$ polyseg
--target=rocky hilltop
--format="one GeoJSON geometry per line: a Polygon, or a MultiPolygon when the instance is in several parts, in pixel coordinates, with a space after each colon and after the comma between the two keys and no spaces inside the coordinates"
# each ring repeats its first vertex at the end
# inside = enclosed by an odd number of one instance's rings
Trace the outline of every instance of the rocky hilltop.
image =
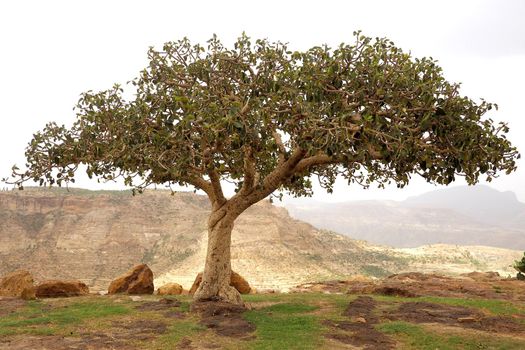
{"type": "MultiPolygon", "coordinates": [[[[198,272],[202,270],[207,240],[206,221],[210,208],[206,197],[190,193],[176,193],[172,196],[169,191],[150,191],[133,197],[129,191],[101,191],[49,189],[30,189],[22,191],[0,192],[0,275],[22,268],[31,271],[37,281],[50,278],[79,279],[95,290],[105,290],[111,280],[139,262],[147,263],[154,271],[157,285],[174,281],[188,288],[198,272]]],[[[328,231],[319,230],[308,224],[291,218],[286,210],[263,201],[248,210],[237,219],[233,234],[232,261],[234,270],[239,271],[256,289],[285,289],[302,282],[340,278],[354,274],[382,276],[392,273],[415,270],[448,273],[460,273],[476,270],[495,270],[506,275],[513,272],[509,265],[523,254],[518,251],[480,247],[463,247],[443,245],[426,246],[415,249],[397,249],[372,245],[328,231]]]]}

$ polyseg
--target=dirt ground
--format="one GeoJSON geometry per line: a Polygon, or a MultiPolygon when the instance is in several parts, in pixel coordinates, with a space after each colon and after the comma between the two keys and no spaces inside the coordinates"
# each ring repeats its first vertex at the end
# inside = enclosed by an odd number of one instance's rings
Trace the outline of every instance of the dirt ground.
{"type": "Polygon", "coordinates": [[[252,334],[257,327],[244,319],[242,315],[246,310],[246,308],[237,305],[233,305],[219,301],[207,301],[205,302],[192,303],[192,311],[200,315],[200,324],[215,331],[218,335],[248,340],[253,338],[252,334]]]}
{"type": "Polygon", "coordinates": [[[394,349],[395,342],[387,336],[374,328],[374,325],[378,323],[379,319],[374,312],[377,304],[375,300],[368,296],[361,296],[349,303],[344,315],[348,317],[349,321],[339,321],[337,322],[326,320],[322,323],[330,328],[330,332],[326,333],[325,337],[333,339],[346,344],[349,344],[371,350],[383,350],[394,349]]]}
{"type": "MultiPolygon", "coordinates": [[[[379,281],[336,281],[323,284],[315,284],[317,293],[308,293],[308,288],[303,288],[302,293],[257,295],[248,297],[247,309],[216,301],[190,304],[190,297],[172,298],[149,296],[132,299],[128,296],[95,296],[72,298],[45,299],[34,302],[0,296],[0,349],[18,350],[27,349],[94,349],[249,349],[261,347],[264,336],[265,317],[271,317],[271,321],[284,317],[314,317],[318,322],[318,333],[312,333],[321,339],[319,349],[359,349],[372,350],[405,349],[404,340],[408,335],[382,331],[383,325],[402,324],[414,325],[439,337],[453,334],[470,339],[485,339],[498,337],[524,346],[477,347],[481,349],[525,349],[525,305],[523,301],[525,283],[486,275],[465,276],[457,279],[435,275],[412,274],[394,275],[379,281]],[[125,307],[126,313],[99,316],[87,309],[74,320],[67,310],[75,311],[75,303],[95,305],[100,302],[103,306],[97,312],[103,313],[112,308],[125,307]],[[262,323],[252,322],[245,317],[247,310],[261,317],[262,323]],[[303,310],[294,305],[308,305],[312,308],[303,310]]],[[[300,344],[293,349],[301,349],[300,344]]]]}

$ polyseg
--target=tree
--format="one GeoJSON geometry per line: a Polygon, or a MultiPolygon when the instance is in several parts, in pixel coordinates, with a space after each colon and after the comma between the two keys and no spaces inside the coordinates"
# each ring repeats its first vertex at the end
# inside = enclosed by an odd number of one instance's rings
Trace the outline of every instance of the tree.
{"type": "Polygon", "coordinates": [[[331,193],[336,177],[341,176],[349,182],[368,187],[372,182],[382,186],[393,182],[402,188],[415,173],[433,183],[448,184],[463,175],[469,184],[475,184],[482,173],[490,180],[500,171],[513,172],[518,152],[505,137],[508,126],[481,117],[497,105],[481,100],[480,104],[458,94],[459,85],[448,83],[433,58],[413,59],[386,39],[372,39],[355,32],[353,44],[342,44],[334,49],[322,45],[303,52],[289,50],[286,44],[259,39],[253,44],[244,33],[229,50],[214,36],[205,47],[191,44],[187,39],[166,43],[160,51],[151,48],[148,52],[149,64],[131,84],[136,90],[133,99],[126,100],[119,84],[106,91],[83,93],[76,106],[77,118],[71,129],[51,123],[33,137],[26,150],[27,170],[13,169],[14,182],[21,187],[25,181],[34,180],[43,185],[59,185],[73,181],[79,165],[84,163],[88,175],[107,181],[123,177],[126,184],[141,192],[149,184],[190,185],[205,192],[210,199],[212,209],[208,222],[208,248],[203,278],[195,299],[218,297],[234,303],[242,303],[239,294],[229,286],[231,232],[236,218],[250,206],[276,192],[286,191],[295,196],[307,196],[312,194],[311,175],[317,175],[322,187],[331,193]],[[223,192],[222,179],[235,183],[236,194],[227,199],[223,192]]]}
{"type": "Polygon", "coordinates": [[[525,270],[525,252],[524,255],[521,260],[516,260],[513,266],[514,269],[518,271],[516,278],[519,280],[525,280],[525,274],[524,276],[525,270]]]}

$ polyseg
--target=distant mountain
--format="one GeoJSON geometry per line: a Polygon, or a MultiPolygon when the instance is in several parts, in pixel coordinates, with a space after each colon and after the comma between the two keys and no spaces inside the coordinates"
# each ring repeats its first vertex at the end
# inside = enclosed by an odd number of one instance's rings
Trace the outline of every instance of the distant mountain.
{"type": "Polygon", "coordinates": [[[374,244],[385,244],[397,247],[414,247],[422,245],[440,243],[466,245],[480,245],[525,250],[525,204],[518,201],[512,192],[499,192],[487,186],[477,186],[473,187],[458,187],[430,192],[401,202],[389,201],[357,201],[338,203],[326,203],[303,201],[290,201],[285,205],[293,217],[307,222],[318,228],[333,230],[347,235],[353,238],[366,240],[374,244]]]}
{"type": "MultiPolygon", "coordinates": [[[[0,192],[0,276],[17,269],[27,269],[39,280],[56,278],[80,279],[96,290],[105,290],[111,280],[137,263],[145,262],[154,270],[156,286],[168,282],[178,282],[188,289],[196,275],[203,267],[207,241],[206,222],[210,208],[206,197],[188,193],[177,193],[172,197],[168,191],[147,191],[144,195],[131,196],[130,192],[73,190],[72,191],[27,189],[23,191],[0,192]]],[[[376,246],[331,232],[317,229],[309,224],[291,218],[286,210],[262,201],[243,213],[236,222],[232,238],[232,266],[258,289],[284,289],[304,282],[340,278],[354,274],[364,274],[378,277],[404,271],[434,271],[451,274],[480,270],[496,270],[506,275],[514,273],[509,265],[523,254],[518,250],[434,245],[411,250],[376,246]]],[[[346,217],[351,217],[358,212],[350,208],[346,217]]]]}
{"type": "Polygon", "coordinates": [[[409,198],[402,203],[411,206],[451,209],[476,220],[481,223],[488,224],[495,226],[518,229],[525,229],[525,203],[519,202],[515,194],[511,191],[501,192],[484,185],[478,185],[476,186],[461,186],[442,189],[430,192],[417,196],[409,198]]]}

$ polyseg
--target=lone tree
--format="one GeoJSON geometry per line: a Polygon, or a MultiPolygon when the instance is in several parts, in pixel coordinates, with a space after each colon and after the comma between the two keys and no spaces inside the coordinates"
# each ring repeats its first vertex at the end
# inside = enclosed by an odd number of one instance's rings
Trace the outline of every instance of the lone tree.
{"type": "Polygon", "coordinates": [[[482,173],[490,180],[500,171],[513,172],[518,152],[504,136],[509,131],[505,124],[482,118],[487,111],[497,106],[482,100],[478,104],[458,93],[459,85],[447,82],[433,59],[413,59],[386,39],[371,39],[356,32],[353,44],[342,44],[334,49],[324,46],[314,47],[304,52],[292,51],[283,43],[258,40],[253,44],[245,34],[235,42],[233,50],[226,48],[215,36],[204,46],[191,44],[187,39],[166,43],[160,51],[150,48],[148,52],[149,64],[131,83],[135,90],[133,99],[125,99],[121,87],[117,84],[107,91],[83,93],[76,106],[77,118],[71,129],[51,123],[33,137],[26,150],[27,170],[22,171],[14,166],[12,182],[21,187],[25,181],[34,180],[43,185],[59,185],[74,181],[74,174],[80,164],[84,164],[88,175],[107,181],[123,177],[126,184],[141,192],[149,184],[190,185],[208,194],[212,209],[208,222],[208,247],[202,283],[194,297],[198,301],[216,297],[232,303],[242,303],[240,296],[229,284],[231,269],[231,234],[235,219],[250,206],[276,192],[286,191],[295,196],[307,196],[312,194],[311,175],[317,175],[321,186],[330,193],[337,176],[365,187],[374,182],[381,186],[392,182],[403,188],[414,173],[433,183],[448,184],[463,175],[469,184],[475,184],[482,173]],[[222,179],[235,184],[236,192],[230,199],[223,194],[222,179]]]}

